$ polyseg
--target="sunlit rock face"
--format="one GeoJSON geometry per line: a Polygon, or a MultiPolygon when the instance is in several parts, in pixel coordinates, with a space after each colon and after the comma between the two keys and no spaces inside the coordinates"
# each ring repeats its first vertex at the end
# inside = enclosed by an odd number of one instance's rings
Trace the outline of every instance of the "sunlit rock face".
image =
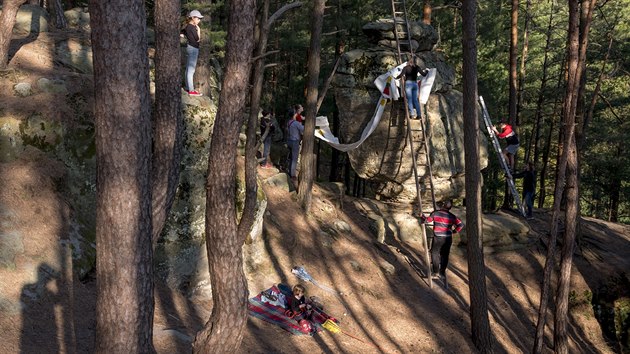
{"type": "MultiPolygon", "coordinates": [[[[432,27],[421,23],[410,23],[414,53],[421,68],[437,68],[437,74],[430,97],[423,110],[430,161],[433,174],[434,189],[437,200],[464,197],[463,98],[462,93],[453,89],[456,84],[455,71],[446,61],[443,54],[432,49],[437,42],[437,34],[432,27]]],[[[349,143],[358,140],[364,128],[375,112],[381,94],[373,83],[376,78],[398,64],[398,57],[395,47],[392,21],[382,20],[364,26],[364,30],[373,46],[366,49],[353,49],[344,54],[333,81],[335,97],[339,111],[340,128],[339,137],[342,142],[349,143]]],[[[360,146],[348,154],[353,168],[361,178],[368,180],[375,189],[377,197],[388,200],[413,201],[417,196],[410,148],[406,138],[407,127],[402,99],[387,105],[378,126],[372,135],[360,146]]],[[[429,174],[421,138],[421,122],[414,119],[411,124],[419,178],[424,196],[428,196],[429,174]]],[[[481,158],[480,163],[481,169],[487,166],[487,142],[484,134],[479,133],[481,158]]]]}

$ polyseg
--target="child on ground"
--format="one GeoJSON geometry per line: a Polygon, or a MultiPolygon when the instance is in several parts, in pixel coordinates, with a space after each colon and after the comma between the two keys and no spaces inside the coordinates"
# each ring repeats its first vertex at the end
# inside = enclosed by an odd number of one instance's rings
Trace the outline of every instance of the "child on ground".
{"type": "Polygon", "coordinates": [[[298,315],[299,314],[306,311],[307,306],[305,296],[305,287],[299,284],[297,284],[292,288],[293,296],[290,300],[289,304],[290,308],[294,315],[298,315]]]}

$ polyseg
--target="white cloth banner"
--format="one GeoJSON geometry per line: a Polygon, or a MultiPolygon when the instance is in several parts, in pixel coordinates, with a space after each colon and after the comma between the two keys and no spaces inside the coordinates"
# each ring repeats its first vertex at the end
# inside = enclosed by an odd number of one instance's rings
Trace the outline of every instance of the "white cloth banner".
{"type": "Polygon", "coordinates": [[[387,99],[384,97],[380,97],[378,105],[372,117],[363,131],[359,140],[353,143],[347,144],[340,144],[338,138],[334,136],[331,130],[326,116],[320,116],[316,118],[316,125],[315,136],[320,139],[326,141],[329,145],[338,150],[344,152],[355,149],[365,141],[377,127],[383,113],[385,105],[387,104],[387,99]]]}
{"type": "Polygon", "coordinates": [[[426,104],[429,98],[430,94],[436,75],[437,69],[431,68],[426,76],[422,80],[420,83],[419,94],[419,101],[422,105],[426,104]]]}
{"type": "Polygon", "coordinates": [[[376,78],[374,82],[375,85],[379,90],[384,98],[390,98],[397,101],[400,96],[398,89],[399,80],[396,79],[401,73],[404,67],[407,66],[407,62],[406,62],[396,67],[391,69],[385,73],[376,78]]]}
{"type": "MultiPolygon", "coordinates": [[[[355,149],[363,143],[374,131],[380,122],[385,106],[389,99],[396,100],[400,97],[398,89],[398,80],[396,78],[407,64],[406,62],[398,66],[381,75],[375,79],[374,83],[382,94],[374,113],[372,117],[364,129],[359,140],[353,143],[347,144],[340,144],[338,138],[334,136],[330,128],[328,120],[326,116],[320,116],[316,117],[316,125],[315,136],[320,139],[325,141],[331,146],[339,151],[346,152],[355,149]]],[[[436,73],[436,68],[431,68],[427,76],[423,78],[419,92],[420,102],[424,105],[428,99],[436,73]],[[424,101],[421,99],[426,96],[424,101]]]]}

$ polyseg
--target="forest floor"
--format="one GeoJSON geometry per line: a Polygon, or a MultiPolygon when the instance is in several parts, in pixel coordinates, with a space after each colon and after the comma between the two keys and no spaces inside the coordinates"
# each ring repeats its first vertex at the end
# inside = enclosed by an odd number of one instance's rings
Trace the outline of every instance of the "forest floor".
{"type": "MultiPolygon", "coordinates": [[[[295,284],[298,280],[291,272],[292,266],[303,266],[316,281],[343,293],[340,299],[308,283],[307,294],[322,298],[326,312],[340,320],[341,333],[321,332],[313,336],[294,336],[278,327],[254,318],[248,320],[242,345],[233,353],[475,353],[470,326],[468,271],[465,247],[459,246],[457,236],[452,249],[448,274],[450,286],[447,291],[437,281],[430,287],[419,271],[424,268],[422,243],[387,239],[384,244],[377,243],[362,210],[357,209],[351,197],[344,196],[342,208],[337,197],[315,184],[312,211],[308,217],[303,215],[292,194],[281,188],[264,185],[268,201],[263,239],[269,257],[267,266],[247,275],[251,297],[277,283],[295,284]],[[321,224],[342,220],[351,226],[351,232],[333,236],[321,233],[321,224]]],[[[539,238],[530,247],[485,255],[490,324],[496,353],[531,352],[540,296],[540,285],[546,252],[543,242],[548,229],[550,214],[544,210],[536,210],[534,220],[528,220],[532,237],[539,238]]],[[[594,295],[630,269],[630,227],[584,217],[582,244],[576,251],[573,264],[569,327],[569,344],[571,353],[612,353],[614,344],[605,339],[591,302],[594,295]]],[[[77,353],[93,352],[95,324],[96,283],[94,279],[74,283],[71,310],[58,306],[63,292],[51,282],[45,290],[50,293],[28,311],[0,317],[0,353],[71,353],[71,343],[76,343],[77,353]]],[[[209,317],[212,303],[195,301],[157,282],[154,330],[154,342],[158,353],[188,353],[191,349],[190,341],[209,317]]],[[[46,218],[55,213],[51,206],[35,202],[31,199],[15,206],[20,213],[15,218],[46,226],[46,218]]],[[[2,176],[3,193],[18,189],[18,183],[30,179],[28,170],[16,167],[2,176]]],[[[6,106],[23,102],[4,98],[14,96],[11,87],[3,85],[1,95],[5,112],[19,112],[25,108],[6,106]]],[[[31,55],[42,60],[34,42],[26,44],[17,59],[28,60],[28,46],[34,46],[31,55]]],[[[278,172],[274,169],[258,169],[262,179],[278,172]]],[[[551,343],[552,331],[547,329],[545,344],[551,343]]],[[[33,109],[45,109],[33,99],[33,109]]],[[[550,311],[547,319],[551,322],[554,314],[550,311]]],[[[39,192],[34,183],[32,194],[39,192]]]]}

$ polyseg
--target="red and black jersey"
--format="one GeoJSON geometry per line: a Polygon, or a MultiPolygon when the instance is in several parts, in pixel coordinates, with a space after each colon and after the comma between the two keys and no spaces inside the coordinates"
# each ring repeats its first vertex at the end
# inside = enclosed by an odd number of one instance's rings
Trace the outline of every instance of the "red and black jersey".
{"type": "Polygon", "coordinates": [[[451,237],[454,232],[460,232],[463,228],[464,224],[459,218],[447,210],[443,209],[434,212],[425,220],[428,222],[433,222],[433,228],[435,236],[442,237],[451,237]]]}
{"type": "Polygon", "coordinates": [[[506,139],[506,141],[507,145],[518,145],[519,143],[518,135],[516,133],[513,129],[511,125],[507,124],[506,124],[503,129],[501,133],[497,134],[498,138],[502,138],[506,139]]]}

